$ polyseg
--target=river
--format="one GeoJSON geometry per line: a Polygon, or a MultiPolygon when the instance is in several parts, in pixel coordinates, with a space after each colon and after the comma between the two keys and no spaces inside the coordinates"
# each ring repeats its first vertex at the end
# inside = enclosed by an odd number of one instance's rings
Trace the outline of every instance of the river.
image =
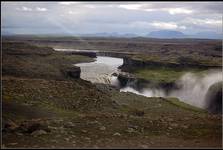
{"type": "Polygon", "coordinates": [[[79,66],[81,69],[81,78],[85,80],[91,81],[93,83],[100,83],[111,84],[117,86],[119,85],[119,83],[117,79],[117,76],[112,75],[113,73],[117,73],[119,72],[118,67],[122,65],[123,63],[123,59],[119,58],[109,57],[101,56],[97,56],[96,60],[93,62],[87,63],[83,63],[75,64],[75,66],[79,66]]]}

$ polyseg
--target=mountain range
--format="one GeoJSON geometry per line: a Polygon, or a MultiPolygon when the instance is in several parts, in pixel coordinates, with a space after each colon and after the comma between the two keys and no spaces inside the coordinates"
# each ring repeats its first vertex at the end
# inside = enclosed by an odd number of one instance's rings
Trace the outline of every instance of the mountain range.
{"type": "Polygon", "coordinates": [[[148,34],[142,35],[134,34],[130,33],[122,34],[115,32],[109,33],[105,32],[92,34],[79,34],[79,36],[83,36],[98,37],[140,37],[138,36],[143,37],[155,38],[166,39],[183,38],[191,38],[208,39],[222,39],[223,35],[213,32],[199,32],[195,34],[191,35],[185,34],[183,32],[171,30],[161,30],[157,31],[153,31],[148,34]]]}
{"type": "MultiPolygon", "coordinates": [[[[208,39],[222,39],[223,37],[223,35],[218,33],[212,32],[199,32],[195,34],[191,35],[185,34],[183,32],[171,30],[160,30],[156,31],[153,31],[147,34],[141,35],[131,33],[127,33],[123,34],[115,32],[108,33],[108,32],[97,33],[87,34],[76,34],[72,36],[77,36],[94,37],[124,37],[128,38],[135,37],[147,37],[152,38],[167,39],[184,38],[191,38],[208,39]]],[[[7,32],[2,32],[2,35],[14,35],[14,34],[7,32]]],[[[63,36],[66,36],[64,33],[63,36]]]]}
{"type": "Polygon", "coordinates": [[[151,33],[147,34],[147,37],[158,38],[169,38],[167,39],[174,38],[192,38],[209,39],[222,39],[222,34],[220,34],[213,32],[199,32],[195,34],[191,35],[188,35],[178,31],[168,30],[160,30],[158,31],[149,32],[151,33]]]}

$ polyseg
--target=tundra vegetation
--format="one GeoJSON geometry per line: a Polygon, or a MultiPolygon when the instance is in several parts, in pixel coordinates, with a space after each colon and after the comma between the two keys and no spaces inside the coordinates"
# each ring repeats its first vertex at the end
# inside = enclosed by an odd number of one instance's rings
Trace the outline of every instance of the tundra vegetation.
{"type": "Polygon", "coordinates": [[[108,50],[120,53],[131,60],[136,59],[146,63],[152,59],[152,62],[159,62],[157,67],[137,66],[130,68],[129,64],[125,64],[120,68],[135,75],[139,78],[156,82],[173,82],[185,72],[190,71],[201,73],[211,67],[217,67],[221,66],[221,41],[215,40],[191,40],[187,39],[175,40],[161,40],[142,38],[84,38],[81,41],[74,37],[3,37],[2,50],[2,148],[140,148],[163,147],[201,147],[205,148],[209,147],[222,148],[222,119],[221,114],[213,114],[209,113],[205,110],[183,103],[176,98],[146,97],[127,92],[123,93],[113,86],[102,84],[94,84],[79,78],[80,68],[72,65],[76,63],[95,61],[92,57],[74,54],[72,55],[62,52],[55,51],[50,47],[57,48],[65,48],[84,49],[104,51],[108,50]],[[183,67],[167,67],[161,64],[173,63],[182,64],[181,62],[188,62],[193,64],[193,67],[187,64],[183,67]]]}

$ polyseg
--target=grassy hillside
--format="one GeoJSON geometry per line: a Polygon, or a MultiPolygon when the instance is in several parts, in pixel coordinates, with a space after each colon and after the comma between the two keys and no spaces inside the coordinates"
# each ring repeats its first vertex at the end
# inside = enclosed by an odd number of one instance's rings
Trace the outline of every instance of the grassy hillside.
{"type": "Polygon", "coordinates": [[[64,79],[63,71],[65,68],[69,68],[71,66],[76,67],[72,64],[83,62],[88,62],[93,61],[93,58],[83,56],[79,55],[66,55],[65,53],[61,52],[54,51],[52,48],[44,47],[40,47],[34,46],[26,43],[14,42],[16,43],[10,42],[3,42],[2,49],[2,57],[3,55],[2,64],[2,74],[4,75],[8,75],[22,77],[38,78],[57,79],[64,79]]]}
{"type": "Polygon", "coordinates": [[[148,80],[149,81],[151,81],[155,83],[173,83],[177,80],[184,74],[188,72],[197,73],[203,73],[206,71],[203,69],[180,69],[164,68],[166,67],[160,68],[156,68],[148,67],[150,68],[141,69],[137,69],[133,72],[136,76],[136,77],[148,80]]]}

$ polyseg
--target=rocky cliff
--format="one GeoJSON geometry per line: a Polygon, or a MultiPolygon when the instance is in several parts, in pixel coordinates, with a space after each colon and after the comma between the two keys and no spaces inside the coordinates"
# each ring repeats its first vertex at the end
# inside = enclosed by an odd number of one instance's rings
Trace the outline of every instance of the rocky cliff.
{"type": "Polygon", "coordinates": [[[222,113],[222,86],[223,82],[218,82],[214,84],[208,89],[208,93],[207,91],[205,102],[206,100],[206,107],[209,112],[217,114],[215,113],[222,113]]]}
{"type": "Polygon", "coordinates": [[[130,72],[134,70],[136,68],[156,67],[163,67],[179,69],[180,68],[200,68],[204,69],[215,68],[220,68],[221,66],[222,65],[218,65],[212,64],[214,65],[207,64],[203,64],[197,61],[189,60],[185,57],[179,57],[176,62],[169,62],[152,60],[148,60],[138,59],[130,57],[124,57],[123,60],[123,65],[119,67],[122,71],[125,71],[130,72]]]}
{"type": "Polygon", "coordinates": [[[156,83],[152,81],[147,80],[142,78],[138,78],[132,74],[124,72],[122,72],[118,74],[118,79],[120,83],[120,87],[122,87],[120,88],[128,86],[133,88],[139,91],[144,89],[145,88],[155,88],[159,89],[159,88],[163,89],[166,94],[168,94],[170,91],[178,88],[176,84],[173,82],[164,82],[156,83]]]}
{"type": "Polygon", "coordinates": [[[66,78],[72,78],[76,79],[80,78],[80,75],[81,71],[80,67],[74,66],[70,67],[68,67],[60,70],[62,71],[62,72],[66,78]]]}
{"type": "Polygon", "coordinates": [[[75,51],[77,52],[68,52],[65,54],[74,55],[81,55],[93,58],[96,58],[96,52],[90,52],[82,51],[84,52],[80,51],[75,51]]]}

